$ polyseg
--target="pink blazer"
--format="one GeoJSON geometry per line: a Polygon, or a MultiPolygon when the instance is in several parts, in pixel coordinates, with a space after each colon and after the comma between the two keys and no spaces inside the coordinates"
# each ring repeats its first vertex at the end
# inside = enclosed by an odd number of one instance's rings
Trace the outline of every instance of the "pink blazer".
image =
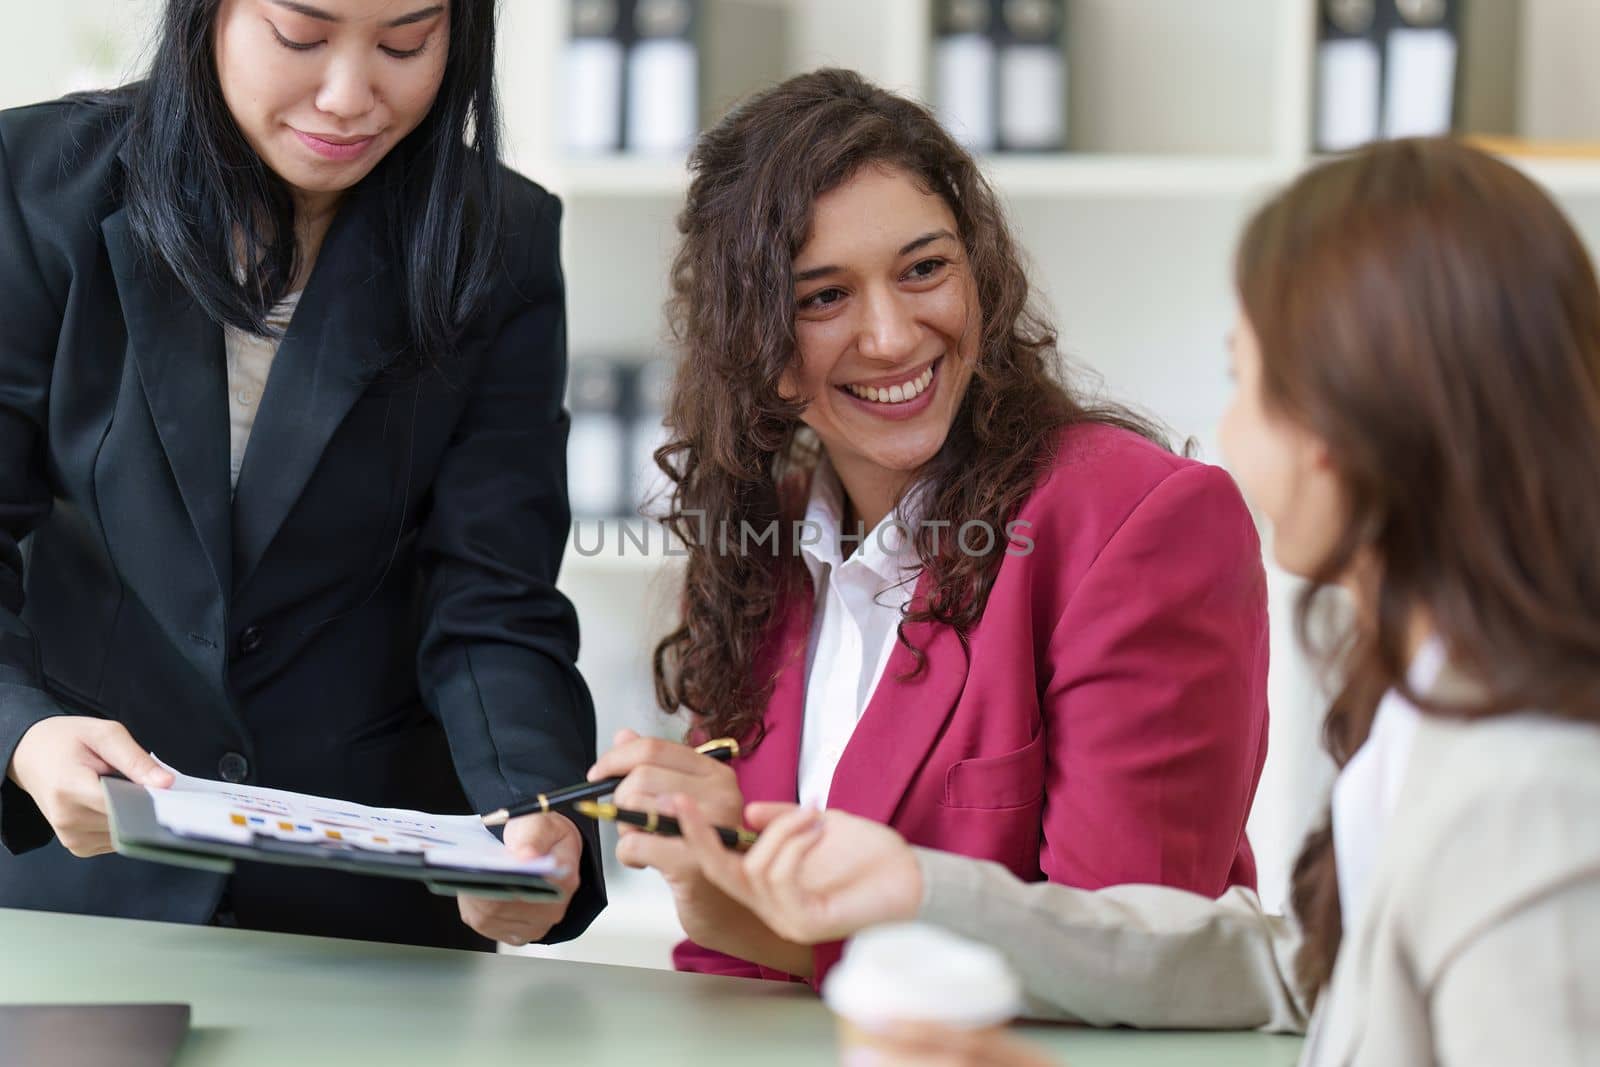
{"type": "MultiPolygon", "coordinates": [[[[1032,552],[1006,557],[966,653],[953,630],[924,624],[907,627],[908,635],[930,658],[922,676],[904,681],[916,664],[905,646],[897,646],[832,778],[829,806],[888,823],[913,844],[999,862],[1022,878],[1094,888],[1123,883],[1156,883],[1216,897],[1231,885],[1255,886],[1255,867],[1244,829],[1266,751],[1268,632],[1264,571],[1256,528],[1231,477],[1219,468],[1178,457],[1127,431],[1095,425],[1065,431],[1055,466],[1019,511],[1032,552]]],[[[813,597],[803,597],[780,615],[760,669],[777,671],[762,743],[735,764],[745,799],[795,802],[813,597]]],[[[791,977],[684,942],[673,953],[680,970],[772,978],[791,977]]],[[[815,982],[839,957],[837,944],[816,948],[815,982]]]]}

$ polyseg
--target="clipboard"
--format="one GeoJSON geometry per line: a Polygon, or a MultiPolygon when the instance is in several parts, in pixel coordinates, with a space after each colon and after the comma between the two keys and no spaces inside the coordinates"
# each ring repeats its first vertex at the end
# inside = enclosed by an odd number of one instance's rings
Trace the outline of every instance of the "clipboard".
{"type": "Polygon", "coordinates": [[[545,903],[561,900],[562,890],[540,875],[427,865],[419,853],[392,854],[347,847],[259,838],[247,844],[188,837],[169,831],[157,818],[153,802],[146,788],[121,778],[103,777],[101,782],[106,801],[111,836],[115,852],[130,858],[226,874],[233,871],[237,860],[319,868],[357,874],[418,880],[435,894],[449,896],[464,895],[545,903]]]}

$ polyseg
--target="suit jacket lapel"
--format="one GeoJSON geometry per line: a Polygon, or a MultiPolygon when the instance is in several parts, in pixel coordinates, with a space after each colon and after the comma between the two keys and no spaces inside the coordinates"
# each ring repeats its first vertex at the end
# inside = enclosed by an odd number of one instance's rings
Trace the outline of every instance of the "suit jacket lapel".
{"type": "Polygon", "coordinates": [[[747,801],[796,802],[798,795],[798,762],[804,718],[807,650],[814,609],[814,592],[808,579],[778,613],[779,625],[758,669],[763,673],[775,675],[774,688],[763,717],[763,733],[760,745],[742,761],[741,781],[747,801]]]}
{"type": "Polygon", "coordinates": [[[105,218],[102,227],[133,355],[163,449],[221,595],[226,596],[231,584],[230,491],[228,461],[230,446],[225,356],[222,329],[203,311],[165,266],[150,262],[134,238],[125,208],[105,218]]]}
{"type": "MultiPolygon", "coordinates": [[[[883,674],[837,766],[829,796],[829,807],[841,809],[890,825],[902,798],[938,739],[965,686],[970,664],[967,652],[953,628],[924,622],[906,625],[907,638],[926,655],[926,667],[916,678],[902,681],[917,665],[907,646],[897,642],[883,674]]],[[[921,607],[930,588],[926,573],[919,580],[912,607],[921,607]]]]}
{"type": "Polygon", "coordinates": [[[273,361],[234,494],[235,588],[248,581],[316,468],[325,447],[371,379],[399,350],[393,275],[383,248],[381,188],[371,181],[352,193],[333,221],[307,285],[273,361]]]}

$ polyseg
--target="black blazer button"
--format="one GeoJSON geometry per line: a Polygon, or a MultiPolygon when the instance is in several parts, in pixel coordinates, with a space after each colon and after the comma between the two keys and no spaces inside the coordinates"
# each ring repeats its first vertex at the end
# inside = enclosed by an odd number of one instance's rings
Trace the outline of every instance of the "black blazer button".
{"type": "Polygon", "coordinates": [[[249,655],[259,650],[263,642],[263,636],[260,628],[256,626],[249,626],[242,631],[239,636],[237,646],[240,654],[249,655]]]}
{"type": "Polygon", "coordinates": [[[249,773],[249,764],[243,755],[231,751],[224,754],[218,762],[218,773],[224,781],[237,784],[245,781],[249,773]]]}

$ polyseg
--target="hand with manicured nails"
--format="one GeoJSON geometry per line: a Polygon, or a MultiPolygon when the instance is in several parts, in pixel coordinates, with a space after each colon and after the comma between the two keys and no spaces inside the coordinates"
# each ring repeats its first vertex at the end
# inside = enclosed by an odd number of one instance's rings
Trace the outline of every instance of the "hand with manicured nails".
{"type": "Polygon", "coordinates": [[[113,851],[100,776],[117,773],[136,783],[158,788],[169,787],[174,779],[133,737],[120,722],[90,717],[56,716],[37,722],[24,733],[15,750],[6,775],[30,795],[64,847],[77,857],[90,857],[113,851]]]}
{"type": "Polygon", "coordinates": [[[852,814],[773,803],[750,804],[744,813],[749,826],[760,831],[760,840],[743,854],[727,849],[713,831],[712,823],[693,798],[679,797],[674,804],[684,840],[705,879],[746,908],[783,939],[806,945],[844,939],[873,924],[914,919],[920,907],[923,889],[921,872],[911,847],[894,829],[852,814]]]}
{"type": "Polygon", "coordinates": [[[457,898],[462,922],[484,937],[518,947],[541,939],[564,918],[573,893],[578,887],[583,840],[575,824],[559,813],[528,815],[513,819],[506,824],[503,841],[508,850],[524,860],[550,854],[569,873],[558,879],[549,879],[564,891],[561,900],[545,903],[495,899],[462,895],[457,898]]]}

